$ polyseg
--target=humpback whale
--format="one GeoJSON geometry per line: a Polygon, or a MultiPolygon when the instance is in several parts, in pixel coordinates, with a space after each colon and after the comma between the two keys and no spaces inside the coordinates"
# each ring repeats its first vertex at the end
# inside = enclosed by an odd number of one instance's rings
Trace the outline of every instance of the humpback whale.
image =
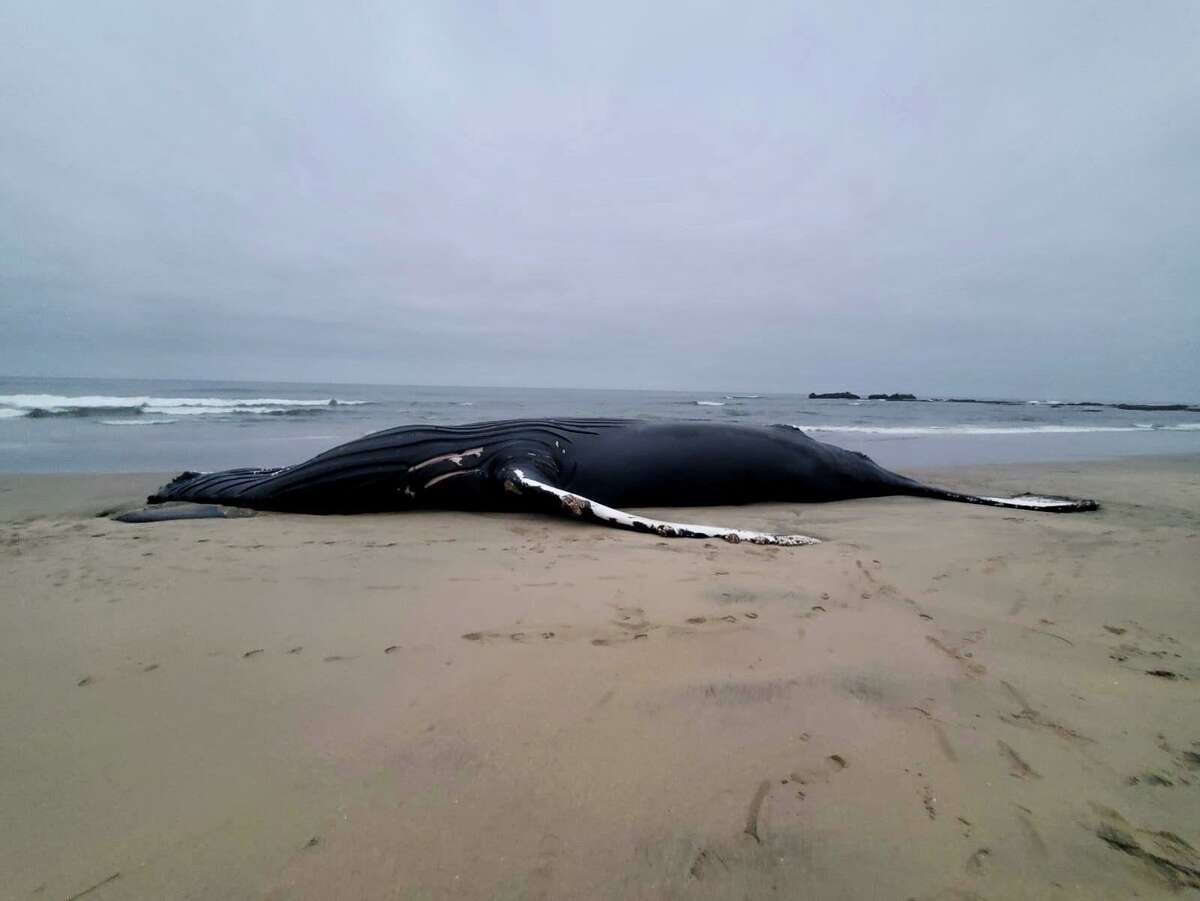
{"type": "MultiPolygon", "coordinates": [[[[1014,497],[975,496],[930,486],[880,467],[866,455],[815,440],[793,425],[729,425],[704,422],[607,419],[524,419],[451,426],[414,425],[388,429],[342,444],[299,464],[273,469],[237,469],[208,473],[185,472],[147,499],[150,504],[183,501],[214,505],[208,515],[224,515],[222,507],[318,514],[343,514],[423,509],[552,511],[601,524],[673,537],[713,538],[777,545],[811,545],[819,539],[652,519],[625,511],[630,507],[712,506],[761,502],[826,502],[846,499],[901,495],[1048,512],[1078,512],[1098,509],[1096,501],[1027,494],[1014,497]]],[[[127,514],[127,522],[179,518],[172,507],[127,514]]]]}

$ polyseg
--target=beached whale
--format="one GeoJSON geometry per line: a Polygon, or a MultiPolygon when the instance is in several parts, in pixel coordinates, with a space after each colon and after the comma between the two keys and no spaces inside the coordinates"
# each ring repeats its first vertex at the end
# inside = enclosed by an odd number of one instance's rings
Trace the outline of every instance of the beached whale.
{"type": "MultiPolygon", "coordinates": [[[[277,469],[237,469],[211,473],[185,472],[148,499],[151,504],[180,501],[299,513],[338,514],[426,509],[485,510],[552,510],[597,523],[673,537],[717,538],[766,544],[797,545],[816,543],[813,538],[656,520],[623,511],[627,507],[711,506],[760,502],[824,502],[878,496],[903,495],[1050,512],[1077,512],[1097,509],[1096,501],[1034,495],[1004,498],[967,495],[929,486],[880,467],[866,455],[817,441],[794,426],[725,425],[704,422],[601,419],[500,420],[459,426],[405,426],[378,432],[328,450],[306,462],[277,469]]],[[[175,518],[170,508],[135,513],[132,521],[175,518]]]]}

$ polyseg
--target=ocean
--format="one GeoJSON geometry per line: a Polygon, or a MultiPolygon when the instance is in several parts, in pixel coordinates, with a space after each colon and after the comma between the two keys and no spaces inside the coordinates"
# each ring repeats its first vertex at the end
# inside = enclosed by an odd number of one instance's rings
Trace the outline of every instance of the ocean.
{"type": "Polygon", "coordinates": [[[677,391],[495,388],[217,381],[63,379],[0,377],[0,473],[102,472],[165,472],[294,464],[341,442],[384,428],[405,424],[449,424],[522,417],[586,416],[796,425],[823,441],[866,452],[883,465],[898,469],[950,464],[1090,460],[1145,454],[1200,453],[1200,407],[1120,409],[1114,401],[1096,403],[1014,398],[896,401],[860,399],[810,399],[807,394],[677,391]]]}

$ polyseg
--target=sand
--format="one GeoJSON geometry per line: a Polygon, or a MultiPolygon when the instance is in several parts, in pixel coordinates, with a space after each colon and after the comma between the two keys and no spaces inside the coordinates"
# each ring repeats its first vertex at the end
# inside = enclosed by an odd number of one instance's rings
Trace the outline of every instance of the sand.
{"type": "Polygon", "coordinates": [[[162,481],[162,476],[9,476],[0,481],[0,897],[43,899],[744,898],[1148,898],[1200,894],[1200,539],[1200,458],[1159,458],[1100,463],[946,469],[925,477],[979,492],[1043,491],[1100,498],[1099,514],[1060,516],[900,498],[811,506],[770,505],[689,512],[687,519],[825,537],[819,547],[775,548],[656,538],[532,515],[421,514],[332,518],[266,514],[247,519],[122,525],[95,514],[135,500],[162,481]]]}

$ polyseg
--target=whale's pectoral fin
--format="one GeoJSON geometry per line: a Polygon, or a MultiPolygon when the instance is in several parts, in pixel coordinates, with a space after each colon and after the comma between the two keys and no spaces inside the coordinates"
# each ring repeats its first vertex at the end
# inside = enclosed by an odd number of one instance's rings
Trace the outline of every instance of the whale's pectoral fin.
{"type": "Polygon", "coordinates": [[[819,539],[801,535],[780,535],[715,526],[669,522],[641,516],[613,508],[574,493],[561,489],[528,474],[520,468],[507,468],[502,475],[506,491],[543,498],[567,514],[603,525],[651,533],[667,537],[700,538],[714,538],[736,543],[743,541],[763,545],[797,546],[821,543],[819,539]]]}
{"type": "Polygon", "coordinates": [[[1025,494],[1009,497],[975,496],[936,488],[926,489],[925,496],[961,502],[1006,508],[1059,513],[1098,511],[1099,505],[1095,500],[1046,495],[1025,494]]]}

